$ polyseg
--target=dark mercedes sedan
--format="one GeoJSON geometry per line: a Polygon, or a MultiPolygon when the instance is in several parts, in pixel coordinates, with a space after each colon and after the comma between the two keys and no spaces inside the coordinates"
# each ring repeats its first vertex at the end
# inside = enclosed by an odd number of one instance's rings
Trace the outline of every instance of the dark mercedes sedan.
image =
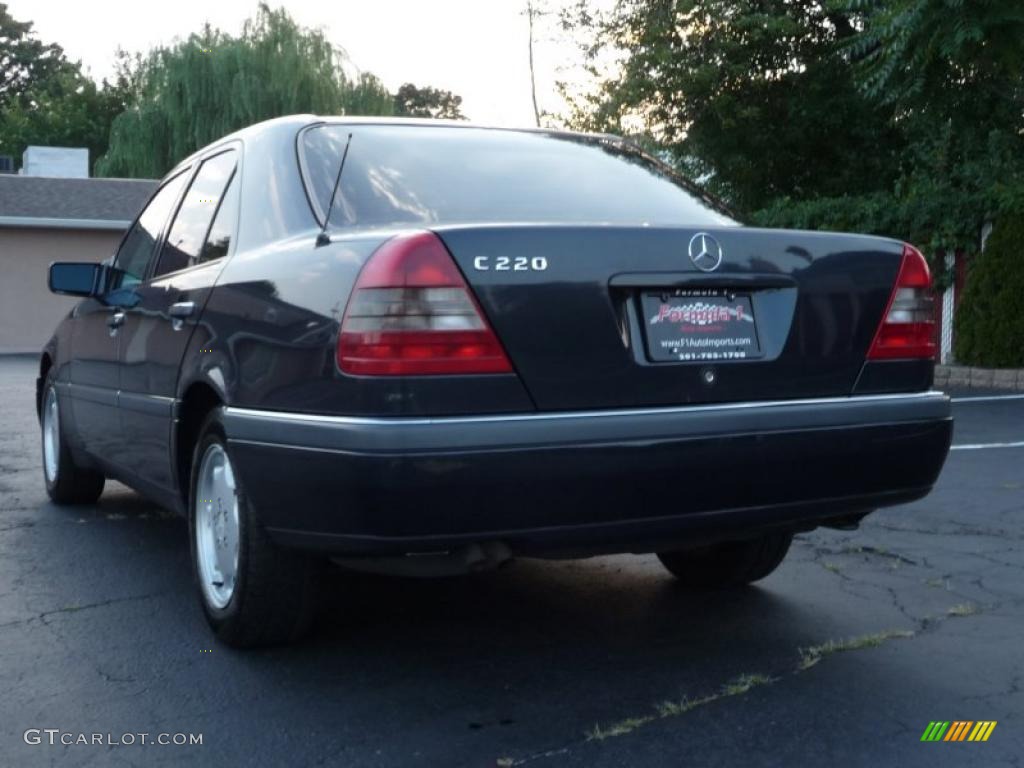
{"type": "Polygon", "coordinates": [[[112,477],[188,518],[194,573],[203,609],[218,638],[235,646],[288,642],[310,626],[323,564],[414,575],[446,574],[495,567],[515,556],[583,557],[600,553],[655,553],[673,575],[690,588],[725,588],[760,580],[781,563],[794,533],[822,526],[853,527],[872,510],[921,498],[931,490],[947,455],[952,429],[949,399],[931,389],[935,346],[929,270],[920,252],[903,242],[875,237],[747,228],[666,166],[616,137],[485,128],[436,122],[296,116],[262,123],[227,137],[184,160],[163,181],[107,264],[53,264],[50,289],[81,298],[42,352],[37,390],[47,492],[58,503],[93,503],[112,477]]]}

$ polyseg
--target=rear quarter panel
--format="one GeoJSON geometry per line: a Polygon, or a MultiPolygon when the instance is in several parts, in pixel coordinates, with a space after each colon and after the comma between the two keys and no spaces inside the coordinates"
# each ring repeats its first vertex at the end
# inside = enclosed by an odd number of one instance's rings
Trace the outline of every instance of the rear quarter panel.
{"type": "Polygon", "coordinates": [[[438,415],[468,413],[496,413],[534,410],[531,401],[515,375],[440,377],[367,378],[344,375],[336,368],[335,351],[339,328],[350,293],[362,266],[378,246],[396,232],[354,233],[317,247],[315,228],[301,235],[266,246],[238,252],[226,266],[207,303],[183,366],[180,387],[182,393],[192,381],[202,380],[214,387],[228,404],[238,407],[330,414],[365,415],[438,415]]]}

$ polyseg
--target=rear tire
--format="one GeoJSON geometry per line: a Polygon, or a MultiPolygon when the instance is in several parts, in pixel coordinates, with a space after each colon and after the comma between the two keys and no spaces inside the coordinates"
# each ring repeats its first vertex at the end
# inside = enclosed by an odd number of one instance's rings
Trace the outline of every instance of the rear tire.
{"type": "Polygon", "coordinates": [[[193,457],[189,501],[189,528],[194,576],[204,614],[218,639],[228,645],[240,648],[264,647],[294,642],[306,634],[311,627],[316,612],[323,561],[276,545],[270,539],[239,483],[217,410],[210,414],[202,426],[193,457]]]}
{"type": "Polygon", "coordinates": [[[683,585],[697,589],[715,589],[739,587],[762,579],[774,571],[785,558],[792,540],[792,533],[771,533],[752,540],[723,542],[688,550],[656,553],[659,560],[683,585]]]}
{"type": "Polygon", "coordinates": [[[59,398],[56,389],[54,376],[51,371],[47,376],[44,388],[40,417],[43,471],[47,494],[55,504],[66,505],[94,504],[104,489],[105,478],[102,473],[79,466],[75,463],[65,438],[59,398]]]}

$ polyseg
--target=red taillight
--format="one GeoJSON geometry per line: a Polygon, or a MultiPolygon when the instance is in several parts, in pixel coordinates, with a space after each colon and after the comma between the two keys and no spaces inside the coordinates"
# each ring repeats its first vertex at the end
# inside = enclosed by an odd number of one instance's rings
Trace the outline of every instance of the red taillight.
{"type": "Polygon", "coordinates": [[[337,362],[343,372],[359,375],[426,375],[506,373],[513,370],[504,349],[491,328],[452,258],[438,237],[431,232],[397,236],[383,244],[363,267],[346,308],[337,348],[337,362]]]}
{"type": "Polygon", "coordinates": [[[905,244],[898,277],[883,318],[867,356],[870,360],[934,358],[936,353],[935,334],[935,323],[930,273],[925,257],[914,247],[905,244]]]}

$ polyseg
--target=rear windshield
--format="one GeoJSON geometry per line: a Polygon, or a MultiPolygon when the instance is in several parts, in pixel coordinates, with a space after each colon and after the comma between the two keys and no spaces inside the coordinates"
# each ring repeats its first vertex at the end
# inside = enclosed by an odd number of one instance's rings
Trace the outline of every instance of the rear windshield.
{"type": "Polygon", "coordinates": [[[736,223],[654,161],[627,145],[608,139],[492,129],[431,126],[320,125],[304,131],[301,136],[303,174],[318,217],[323,221],[347,141],[352,137],[330,219],[330,227],[451,224],[485,222],[590,223],[718,226],[736,223]]]}

